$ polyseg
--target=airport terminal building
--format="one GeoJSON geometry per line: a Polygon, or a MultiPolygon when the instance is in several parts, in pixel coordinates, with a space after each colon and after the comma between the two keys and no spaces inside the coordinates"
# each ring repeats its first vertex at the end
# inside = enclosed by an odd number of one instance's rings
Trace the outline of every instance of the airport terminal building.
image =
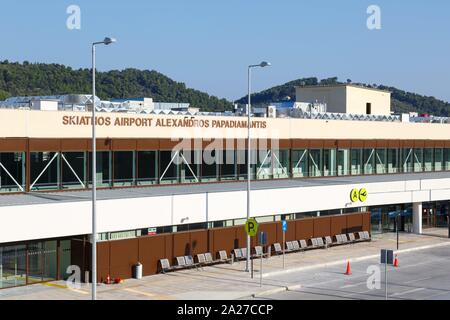
{"type": "MultiPolygon", "coordinates": [[[[251,214],[261,225],[261,230],[267,231],[269,244],[281,241],[281,220],[288,220],[287,240],[332,236],[350,231],[390,232],[396,229],[407,232],[422,233],[424,228],[448,227],[450,200],[450,124],[406,121],[385,114],[379,115],[371,102],[364,102],[363,110],[371,110],[370,114],[352,116],[353,121],[332,113],[306,117],[278,117],[252,118],[251,195],[251,214]],[[367,189],[367,199],[352,198],[352,190],[367,189]]],[[[145,275],[158,273],[158,259],[208,252],[212,254],[245,246],[246,236],[243,227],[246,215],[247,143],[247,117],[232,115],[210,115],[187,112],[97,112],[97,157],[96,176],[98,184],[98,279],[102,280],[109,274],[113,277],[130,278],[133,264],[141,261],[145,275]]],[[[68,265],[78,265],[83,272],[90,270],[91,198],[91,115],[87,111],[0,108],[0,288],[66,278],[68,265]]]]}

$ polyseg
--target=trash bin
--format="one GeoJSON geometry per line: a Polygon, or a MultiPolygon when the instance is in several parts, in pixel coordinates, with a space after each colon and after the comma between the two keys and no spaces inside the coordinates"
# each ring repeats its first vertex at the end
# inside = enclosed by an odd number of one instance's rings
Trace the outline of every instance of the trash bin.
{"type": "Polygon", "coordinates": [[[137,279],[141,279],[142,277],[142,265],[139,261],[135,266],[134,264],[134,278],[137,279]]]}

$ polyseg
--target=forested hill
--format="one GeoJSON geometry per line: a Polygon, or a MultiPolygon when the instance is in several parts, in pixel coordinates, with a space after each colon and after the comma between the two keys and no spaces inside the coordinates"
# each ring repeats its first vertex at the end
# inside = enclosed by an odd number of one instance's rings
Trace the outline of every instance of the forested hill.
{"type": "MultiPolygon", "coordinates": [[[[432,114],[436,116],[450,116],[450,103],[437,99],[433,97],[425,96],[401,90],[394,87],[388,87],[383,85],[354,83],[355,84],[383,90],[387,90],[392,92],[392,107],[394,112],[415,112],[432,114]]],[[[276,86],[252,95],[252,105],[263,105],[272,102],[276,102],[285,100],[287,96],[295,100],[295,86],[308,85],[316,85],[341,84],[336,77],[320,80],[314,77],[309,78],[304,78],[288,82],[282,85],[276,86]]],[[[247,97],[243,97],[236,102],[244,104],[247,102],[247,97]]]]}
{"type": "MultiPolygon", "coordinates": [[[[97,95],[102,99],[107,100],[117,98],[150,97],[159,102],[185,102],[190,103],[192,107],[197,107],[204,111],[217,111],[232,110],[232,102],[212,96],[198,90],[187,88],[184,83],[177,82],[156,71],[129,69],[119,71],[97,72],[97,95]]],[[[22,63],[3,61],[0,65],[0,101],[10,96],[53,95],[75,93],[88,94],[91,90],[91,76],[90,69],[73,69],[60,64],[22,63]]],[[[438,116],[450,116],[450,103],[431,97],[425,96],[381,85],[372,85],[362,84],[369,87],[392,91],[393,112],[410,112],[428,113],[438,116]]],[[[253,106],[266,105],[271,102],[283,101],[288,96],[295,100],[295,86],[336,84],[340,83],[336,77],[321,80],[311,77],[296,80],[256,93],[252,97],[253,106]]],[[[243,96],[237,103],[245,104],[248,98],[243,96]]]]}
{"type": "MultiPolygon", "coordinates": [[[[156,71],[129,69],[119,71],[97,72],[96,77],[97,82],[96,93],[101,99],[107,100],[115,98],[149,97],[158,102],[183,102],[190,103],[192,107],[199,107],[203,111],[220,111],[232,109],[232,103],[224,99],[220,99],[198,90],[187,88],[184,83],[177,82],[156,71]]],[[[58,64],[28,63],[13,63],[4,60],[0,65],[0,101],[10,96],[51,95],[78,93],[86,94],[91,92],[91,74],[90,69],[74,69],[58,64]]]]}

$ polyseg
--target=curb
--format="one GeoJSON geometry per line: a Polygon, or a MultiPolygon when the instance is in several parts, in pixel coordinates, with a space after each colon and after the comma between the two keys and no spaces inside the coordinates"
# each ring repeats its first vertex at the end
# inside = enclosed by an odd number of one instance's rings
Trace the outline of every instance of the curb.
{"type": "Polygon", "coordinates": [[[293,285],[291,286],[281,286],[283,287],[268,290],[257,293],[254,293],[249,296],[244,297],[241,299],[248,298],[254,298],[266,296],[279,293],[290,291],[293,291],[302,288],[302,285],[293,285]]]}
{"type": "MultiPolygon", "coordinates": [[[[310,266],[306,266],[284,270],[279,271],[275,271],[263,274],[262,277],[264,278],[273,276],[289,274],[290,273],[304,271],[313,269],[318,268],[325,268],[338,265],[347,263],[348,261],[355,262],[359,262],[372,259],[378,258],[380,254],[376,254],[372,255],[353,258],[335,261],[319,264],[312,265],[310,266]]],[[[416,247],[395,251],[395,253],[406,253],[423,250],[441,247],[446,246],[450,246],[450,242],[437,243],[437,244],[421,246],[422,247],[416,247]]]]}

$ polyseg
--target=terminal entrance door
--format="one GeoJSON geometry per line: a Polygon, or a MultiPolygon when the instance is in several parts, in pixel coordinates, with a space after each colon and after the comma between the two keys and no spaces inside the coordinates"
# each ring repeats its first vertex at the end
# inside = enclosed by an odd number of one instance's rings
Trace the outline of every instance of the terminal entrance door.
{"type": "Polygon", "coordinates": [[[423,228],[435,228],[446,227],[448,226],[449,206],[449,202],[439,202],[435,203],[423,203],[422,222],[423,228]]]}

